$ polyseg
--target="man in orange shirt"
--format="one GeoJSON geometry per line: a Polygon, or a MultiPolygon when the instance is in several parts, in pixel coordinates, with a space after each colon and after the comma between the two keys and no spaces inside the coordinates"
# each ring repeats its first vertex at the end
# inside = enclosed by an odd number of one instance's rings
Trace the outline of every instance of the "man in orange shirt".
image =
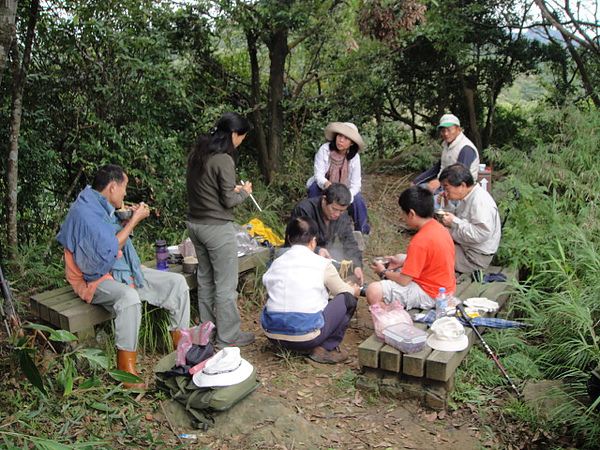
{"type": "MultiPolygon", "coordinates": [[[[121,221],[115,215],[115,209],[122,207],[128,181],[128,177],[121,167],[110,164],[99,168],[91,186],[87,186],[79,195],[71,207],[56,238],[64,248],[67,279],[77,294],[88,303],[101,305],[115,316],[115,341],[117,348],[117,368],[136,375],[136,361],[137,345],[141,316],[141,300],[169,311],[171,335],[175,346],[180,337],[180,330],[189,327],[190,315],[189,292],[186,280],[182,275],[142,267],[130,238],[135,227],[149,215],[149,209],[144,202],[133,208],[131,219],[121,221]]],[[[126,388],[145,389],[144,383],[123,383],[126,388]]]]}
{"type": "Polygon", "coordinates": [[[398,202],[402,212],[402,217],[409,227],[418,231],[410,241],[406,254],[388,256],[390,263],[387,269],[379,262],[375,261],[371,266],[380,277],[382,281],[370,283],[366,291],[367,302],[371,305],[378,303],[384,306],[398,299],[406,309],[429,309],[435,307],[435,300],[440,287],[444,287],[447,293],[454,293],[456,289],[456,281],[454,273],[455,255],[454,243],[447,229],[433,218],[434,205],[432,192],[419,186],[411,186],[400,195],[398,202]]]}

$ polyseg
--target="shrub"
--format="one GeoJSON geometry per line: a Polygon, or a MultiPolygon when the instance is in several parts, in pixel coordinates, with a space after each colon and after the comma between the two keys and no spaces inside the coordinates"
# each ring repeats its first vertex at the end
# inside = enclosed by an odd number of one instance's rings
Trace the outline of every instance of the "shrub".
{"type": "Polygon", "coordinates": [[[489,156],[495,164],[512,174],[494,185],[504,223],[502,243],[497,258],[500,263],[519,267],[522,279],[512,305],[516,314],[534,325],[525,337],[540,352],[533,360],[544,377],[568,381],[572,401],[563,402],[546,425],[555,430],[567,423],[570,432],[582,448],[592,448],[596,443],[599,432],[597,411],[585,401],[585,382],[600,359],[599,338],[595,332],[600,319],[598,300],[600,276],[600,223],[597,214],[600,155],[597,150],[600,146],[600,120],[596,112],[569,108],[561,110],[546,110],[530,120],[543,126],[531,131],[533,148],[504,147],[501,151],[492,151],[489,156]]]}

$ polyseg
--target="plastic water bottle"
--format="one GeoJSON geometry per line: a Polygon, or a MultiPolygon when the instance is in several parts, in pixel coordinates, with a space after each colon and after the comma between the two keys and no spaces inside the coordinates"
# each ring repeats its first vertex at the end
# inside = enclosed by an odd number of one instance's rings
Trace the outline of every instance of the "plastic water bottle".
{"type": "Polygon", "coordinates": [[[156,265],[157,270],[161,270],[165,271],[168,270],[168,251],[167,246],[165,240],[157,240],[155,243],[156,257],[157,267],[156,265]]]}
{"type": "Polygon", "coordinates": [[[197,439],[197,435],[195,434],[189,434],[185,433],[187,434],[180,434],[178,437],[182,439],[197,439]]]}
{"type": "Polygon", "coordinates": [[[448,298],[444,287],[440,287],[439,290],[438,295],[435,302],[436,306],[436,319],[443,317],[447,315],[448,298]]]}

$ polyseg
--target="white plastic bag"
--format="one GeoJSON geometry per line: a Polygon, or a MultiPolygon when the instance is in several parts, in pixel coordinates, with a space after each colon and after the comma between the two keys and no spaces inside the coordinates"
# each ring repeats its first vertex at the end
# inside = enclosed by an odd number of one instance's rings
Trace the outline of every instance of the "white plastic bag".
{"type": "Polygon", "coordinates": [[[237,255],[238,257],[254,253],[259,250],[260,246],[258,242],[252,237],[244,227],[236,225],[237,230],[236,232],[237,248],[238,250],[237,255]]]}

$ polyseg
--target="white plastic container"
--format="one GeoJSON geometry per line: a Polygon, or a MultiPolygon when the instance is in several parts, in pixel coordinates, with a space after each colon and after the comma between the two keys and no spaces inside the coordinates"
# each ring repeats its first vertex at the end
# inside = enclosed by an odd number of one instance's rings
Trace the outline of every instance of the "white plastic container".
{"type": "Polygon", "coordinates": [[[403,323],[399,323],[385,328],[383,331],[384,339],[387,344],[407,354],[417,352],[423,349],[425,345],[427,336],[427,332],[418,328],[413,325],[403,323]]]}

